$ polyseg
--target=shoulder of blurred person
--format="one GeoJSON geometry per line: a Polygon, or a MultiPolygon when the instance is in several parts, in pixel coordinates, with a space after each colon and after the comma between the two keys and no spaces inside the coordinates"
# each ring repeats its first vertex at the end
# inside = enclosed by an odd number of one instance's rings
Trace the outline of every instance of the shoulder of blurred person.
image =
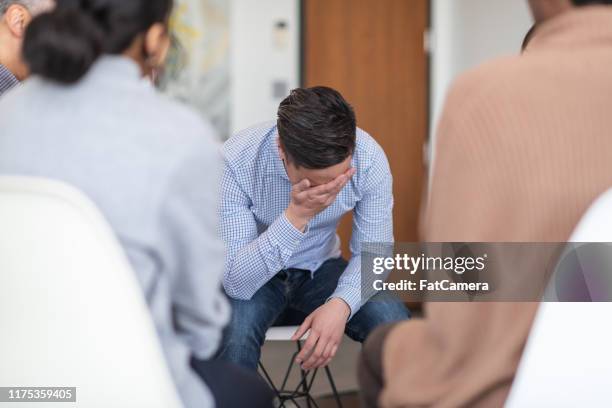
{"type": "Polygon", "coordinates": [[[612,55],[609,51],[612,44],[612,6],[598,5],[594,4],[575,8],[532,28],[529,34],[529,40],[522,54],[503,56],[483,63],[458,76],[451,87],[445,103],[443,117],[445,121],[464,119],[475,113],[482,116],[492,112],[496,102],[505,103],[525,99],[533,105],[540,101],[530,98],[539,92],[551,89],[558,93],[571,92],[575,87],[592,83],[594,79],[605,81],[609,79],[607,62],[612,63],[612,55]],[[588,78],[594,74],[596,78],[588,78]]]}
{"type": "Polygon", "coordinates": [[[471,115],[486,114],[487,104],[493,101],[502,100],[507,96],[507,92],[512,92],[515,86],[524,86],[525,74],[530,73],[530,67],[525,64],[525,58],[519,55],[507,55],[483,63],[463,73],[456,78],[451,86],[444,104],[442,118],[444,122],[465,120],[471,115]]]}
{"type": "Polygon", "coordinates": [[[208,120],[190,106],[159,93],[146,79],[127,78],[100,75],[99,70],[107,70],[103,65],[113,64],[132,65],[125,57],[103,57],[80,82],[69,87],[35,76],[23,82],[21,86],[6,95],[0,102],[0,115],[3,128],[23,132],[46,131],[51,132],[84,127],[88,125],[101,124],[105,125],[106,129],[92,126],[88,132],[95,133],[117,129],[109,137],[118,137],[123,132],[127,135],[133,134],[140,137],[121,137],[125,143],[138,143],[142,152],[154,150],[169,159],[178,154],[217,153],[219,145],[218,134],[208,120]]]}
{"type": "MultiPolygon", "coordinates": [[[[540,24],[522,55],[503,57],[483,64],[460,76],[450,90],[437,131],[431,192],[424,231],[428,239],[436,240],[533,239],[566,239],[575,220],[558,214],[564,222],[554,221],[555,213],[540,207],[522,208],[518,200],[540,201],[554,198],[558,201],[575,200],[566,194],[567,188],[548,189],[550,196],[543,196],[542,184],[551,186],[560,179],[592,185],[587,201],[606,183],[606,160],[594,146],[602,146],[607,143],[602,130],[610,127],[607,108],[612,102],[612,78],[609,73],[612,60],[612,7],[598,5],[572,9],[540,24]],[[468,216],[457,217],[458,213],[468,210],[449,204],[447,197],[473,202],[468,216]],[[526,222],[500,228],[504,214],[514,213],[526,222]],[[584,179],[580,172],[586,169],[599,177],[584,179]],[[590,152],[588,162],[576,152],[586,153],[590,152]],[[568,167],[566,163],[575,163],[575,167],[568,167]],[[475,193],[482,199],[473,200],[475,193]]],[[[583,210],[583,201],[571,211],[576,214],[583,210]]]]}
{"type": "MultiPolygon", "coordinates": [[[[0,171],[56,178],[72,184],[90,196],[100,207],[122,239],[135,240],[159,235],[152,229],[157,226],[151,220],[159,220],[176,200],[188,201],[193,207],[201,205],[209,200],[203,196],[216,190],[221,160],[216,130],[193,109],[156,92],[152,85],[134,75],[132,79],[116,78],[109,81],[99,70],[107,71],[108,59],[102,58],[82,80],[69,87],[34,76],[0,100],[0,171]]],[[[129,61],[112,57],[111,66],[117,63],[124,69],[132,69],[129,61]]]]}
{"type": "Polygon", "coordinates": [[[214,158],[216,163],[221,158],[219,151],[222,145],[217,131],[208,119],[191,107],[181,102],[176,101],[165,95],[157,94],[157,98],[152,103],[158,105],[159,112],[166,112],[163,118],[155,119],[160,121],[160,126],[165,126],[168,131],[165,137],[171,138],[171,144],[179,146],[181,151],[190,156],[194,155],[204,155],[210,158],[214,158]]]}

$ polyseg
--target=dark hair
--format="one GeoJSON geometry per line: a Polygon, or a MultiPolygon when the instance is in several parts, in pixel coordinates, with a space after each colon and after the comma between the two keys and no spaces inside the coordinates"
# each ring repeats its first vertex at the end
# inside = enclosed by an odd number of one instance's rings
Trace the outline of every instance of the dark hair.
{"type": "Polygon", "coordinates": [[[76,82],[84,76],[101,54],[120,54],[127,49],[138,35],[145,32],[154,24],[167,21],[172,7],[172,0],[58,0],[56,8],[52,12],[43,14],[35,18],[28,27],[23,48],[24,58],[33,74],[37,74],[49,79],[68,84],[76,82]]]}
{"type": "Polygon", "coordinates": [[[612,5],[612,0],[572,0],[573,4],[577,6],[593,5],[600,4],[608,5],[612,5]]]}
{"type": "Polygon", "coordinates": [[[356,120],[354,110],[338,91],[326,87],[315,87],[306,89],[296,89],[281,103],[278,112],[278,130],[281,145],[288,159],[296,166],[311,169],[320,169],[327,168],[342,162],[354,152],[356,140],[356,120]]]}
{"type": "Polygon", "coordinates": [[[534,35],[537,28],[537,25],[534,24],[528,31],[525,36],[522,43],[521,48],[522,51],[525,51],[530,42],[534,35]]]}

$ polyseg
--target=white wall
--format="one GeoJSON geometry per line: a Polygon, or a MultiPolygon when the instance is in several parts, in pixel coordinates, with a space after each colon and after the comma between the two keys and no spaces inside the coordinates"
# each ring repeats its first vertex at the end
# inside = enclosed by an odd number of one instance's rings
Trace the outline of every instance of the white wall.
{"type": "Polygon", "coordinates": [[[232,133],[259,122],[275,119],[278,105],[287,93],[283,89],[290,90],[299,86],[300,78],[300,9],[299,0],[230,0],[230,32],[231,124],[232,133]],[[279,22],[286,22],[286,30],[276,29],[279,22]]]}
{"type": "MultiPolygon", "coordinates": [[[[431,70],[432,92],[431,96],[432,122],[432,136],[434,135],[445,97],[449,87],[456,76],[486,60],[502,55],[518,53],[525,35],[532,25],[532,20],[526,0],[432,0],[432,22],[431,45],[432,59],[431,70]]],[[[432,144],[436,141],[432,138],[432,144]]]]}
{"type": "MultiPolygon", "coordinates": [[[[300,0],[230,0],[230,50],[231,110],[230,129],[234,132],[258,122],[274,119],[281,98],[273,94],[274,83],[285,83],[288,90],[300,86],[300,0]],[[275,24],[280,21],[288,23],[285,45],[275,35],[275,24]]],[[[505,54],[519,52],[522,40],[532,23],[526,0],[432,0],[432,31],[430,41],[432,49],[431,79],[432,141],[447,91],[455,77],[466,70],[488,59],[505,54]]]]}

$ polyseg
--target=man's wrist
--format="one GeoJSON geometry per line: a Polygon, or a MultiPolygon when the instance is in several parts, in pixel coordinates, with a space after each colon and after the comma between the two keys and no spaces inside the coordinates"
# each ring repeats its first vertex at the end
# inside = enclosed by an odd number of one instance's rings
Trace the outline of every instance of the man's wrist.
{"type": "Polygon", "coordinates": [[[310,218],[297,214],[291,205],[285,210],[285,215],[288,221],[299,231],[304,232],[310,220],[310,218]]]}
{"type": "Polygon", "coordinates": [[[351,309],[350,305],[343,299],[339,297],[333,297],[329,299],[330,303],[331,301],[335,301],[344,306],[346,311],[345,315],[346,321],[350,317],[352,312],[351,309]]]}

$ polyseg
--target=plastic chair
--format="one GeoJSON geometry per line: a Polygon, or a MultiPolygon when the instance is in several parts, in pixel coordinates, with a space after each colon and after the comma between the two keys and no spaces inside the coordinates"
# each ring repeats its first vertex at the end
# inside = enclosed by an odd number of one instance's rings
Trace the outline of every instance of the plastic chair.
{"type": "Polygon", "coordinates": [[[115,407],[172,408],[182,406],[165,362],[147,306],[135,276],[110,228],[93,204],[74,188],[55,181],[21,177],[0,177],[0,334],[0,385],[21,387],[76,387],[76,407],[99,408],[115,407]]]}
{"type": "MultiPolygon", "coordinates": [[[[541,303],[532,329],[506,407],[511,408],[528,408],[553,407],[558,408],[591,407],[612,407],[612,326],[609,321],[612,314],[612,303],[607,302],[591,303],[556,303],[541,303]]],[[[586,213],[571,237],[571,242],[576,243],[601,242],[612,243],[612,189],[600,197],[586,213]]],[[[607,264],[605,273],[612,274],[612,264],[607,264]]],[[[602,246],[603,251],[609,250],[602,246]]]]}

